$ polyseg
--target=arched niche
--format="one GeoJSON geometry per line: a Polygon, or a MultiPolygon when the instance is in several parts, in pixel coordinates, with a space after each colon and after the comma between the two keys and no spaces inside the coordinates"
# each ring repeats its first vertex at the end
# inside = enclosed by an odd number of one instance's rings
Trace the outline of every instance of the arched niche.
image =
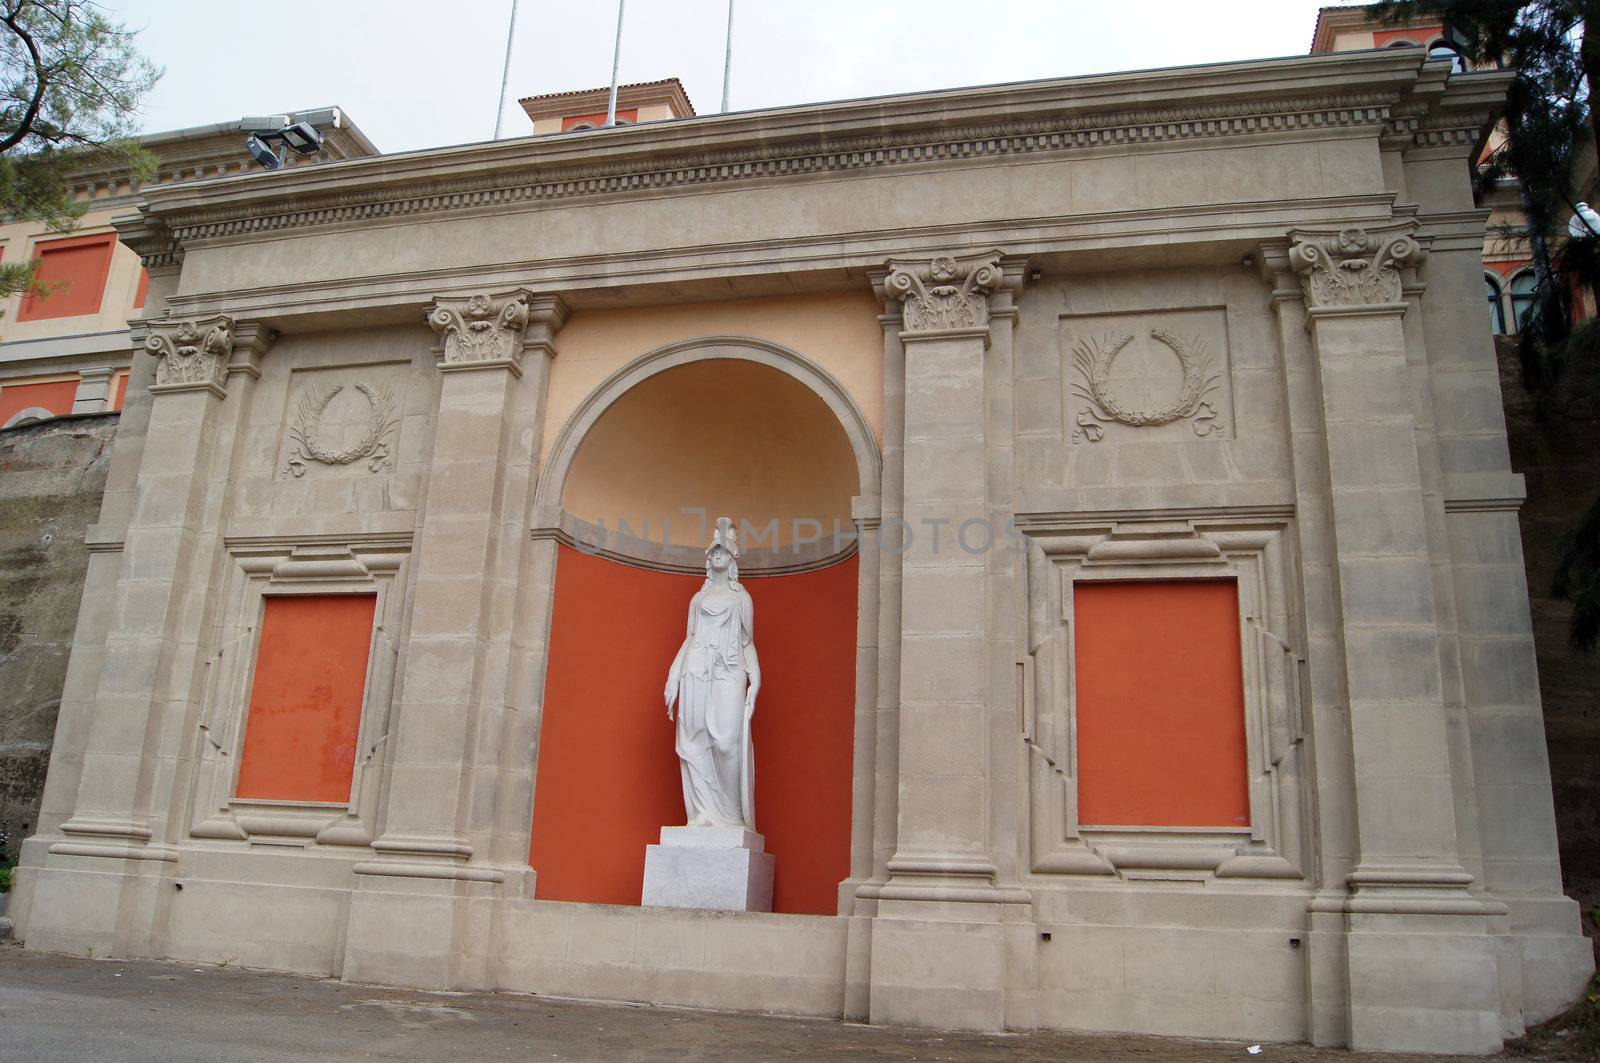
{"type": "MultiPolygon", "coordinates": [[[[661,694],[666,669],[683,635],[686,608],[704,575],[703,546],[691,520],[665,543],[619,542],[599,552],[574,531],[587,524],[575,515],[612,518],[589,507],[603,503],[626,517],[663,505],[704,505],[713,520],[723,499],[764,499],[773,515],[798,515],[817,505],[816,522],[874,516],[880,473],[877,444],[864,414],[838,383],[803,355],[760,339],[712,337],[671,345],[641,356],[603,382],[579,407],[551,444],[536,495],[545,533],[558,531],[529,853],[539,900],[638,904],[645,844],[656,841],[660,826],[683,822],[677,763],[661,694]]],[[[835,914],[840,883],[850,876],[856,759],[872,755],[856,747],[859,690],[875,690],[875,678],[858,684],[863,603],[876,601],[876,565],[849,541],[838,550],[827,526],[818,544],[745,545],[740,575],[754,602],[764,681],[754,723],[757,770],[757,826],[777,860],[776,912],[835,914]]]]}
{"type": "Polygon", "coordinates": [[[763,532],[776,520],[776,539],[755,536],[742,571],[791,571],[825,564],[839,553],[838,530],[848,538],[854,513],[875,512],[881,465],[876,440],[862,410],[835,379],[803,355],[775,343],[748,337],[706,337],[657,348],[614,373],[581,403],[556,438],[545,461],[535,501],[547,521],[560,521],[568,536],[670,572],[696,570],[704,527],[682,508],[701,509],[710,521],[724,512],[763,532]],[[613,533],[625,520],[632,537],[597,536],[599,523],[613,533]]]}

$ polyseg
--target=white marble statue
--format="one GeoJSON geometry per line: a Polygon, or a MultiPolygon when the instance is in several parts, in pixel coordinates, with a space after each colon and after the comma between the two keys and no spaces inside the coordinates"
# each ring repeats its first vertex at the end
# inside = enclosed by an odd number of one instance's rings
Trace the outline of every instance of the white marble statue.
{"type": "Polygon", "coordinates": [[[754,774],[751,720],[762,677],[753,641],[753,604],[737,578],[738,539],[731,519],[721,517],[706,552],[706,581],[690,602],[686,636],[669,669],[665,690],[667,717],[672,721],[676,702],[676,751],[679,757],[688,827],[742,828],[754,832],[754,774]]]}

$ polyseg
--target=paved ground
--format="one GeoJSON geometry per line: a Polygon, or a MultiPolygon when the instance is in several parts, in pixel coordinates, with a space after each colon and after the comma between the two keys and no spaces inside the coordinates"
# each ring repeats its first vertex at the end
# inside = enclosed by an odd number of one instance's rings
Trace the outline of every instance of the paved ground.
{"type": "Polygon", "coordinates": [[[1401,1059],[1269,1044],[1252,1056],[1244,1045],[1148,1038],[1041,1035],[980,1036],[907,1031],[821,1021],[744,1016],[642,1006],[595,1004],[516,995],[419,993],[223,968],[164,963],[107,961],[43,955],[0,943],[0,1060],[51,1063],[55,1061],[260,1061],[447,1060],[453,1063],[489,1063],[494,1060],[601,1060],[612,1061],[753,1060],[974,1061],[978,1063],[1087,1063],[1091,1061],[1262,1061],[1266,1063],[1399,1063],[1401,1059]]]}

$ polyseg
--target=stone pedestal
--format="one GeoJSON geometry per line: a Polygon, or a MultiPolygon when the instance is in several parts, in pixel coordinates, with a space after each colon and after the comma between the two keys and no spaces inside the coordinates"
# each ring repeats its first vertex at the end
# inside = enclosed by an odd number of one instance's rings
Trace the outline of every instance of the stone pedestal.
{"type": "Polygon", "coordinates": [[[763,835],[736,828],[694,827],[662,827],[660,844],[647,846],[642,901],[647,906],[762,912],[771,912],[775,857],[765,852],[763,835]]]}

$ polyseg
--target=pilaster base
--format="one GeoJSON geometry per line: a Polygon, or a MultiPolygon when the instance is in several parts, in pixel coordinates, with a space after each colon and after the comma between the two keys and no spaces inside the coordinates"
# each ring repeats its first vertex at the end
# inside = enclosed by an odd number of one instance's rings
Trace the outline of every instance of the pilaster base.
{"type": "Polygon", "coordinates": [[[357,887],[351,894],[341,974],[345,980],[413,988],[460,991],[493,989],[494,916],[501,889],[500,883],[473,879],[387,875],[356,875],[357,887]]]}
{"type": "Polygon", "coordinates": [[[14,937],[41,951],[104,957],[150,958],[163,956],[162,926],[171,901],[171,862],[114,857],[59,856],[42,854],[42,865],[19,867],[10,907],[14,937]]]}
{"type": "Polygon", "coordinates": [[[974,880],[968,885],[892,881],[862,890],[876,900],[876,914],[871,922],[868,1014],[870,1023],[998,1032],[1012,1026],[1006,987],[1014,982],[1008,946],[1008,931],[1017,924],[1032,925],[1031,897],[1023,890],[1002,888],[974,880]]]}
{"type": "MultiPolygon", "coordinates": [[[[908,918],[907,913],[885,914],[881,910],[872,927],[869,1015],[870,1023],[996,1032],[1006,1027],[1005,931],[995,910],[991,920],[938,919],[932,911],[923,918],[908,918]]],[[[882,908],[900,907],[899,903],[885,903],[882,908]]]]}
{"type": "Polygon", "coordinates": [[[1362,1051],[1493,1054],[1503,1047],[1502,989],[1498,942],[1490,933],[1489,917],[1454,914],[1388,914],[1352,912],[1345,914],[1349,1017],[1349,1048],[1362,1051]]]}

